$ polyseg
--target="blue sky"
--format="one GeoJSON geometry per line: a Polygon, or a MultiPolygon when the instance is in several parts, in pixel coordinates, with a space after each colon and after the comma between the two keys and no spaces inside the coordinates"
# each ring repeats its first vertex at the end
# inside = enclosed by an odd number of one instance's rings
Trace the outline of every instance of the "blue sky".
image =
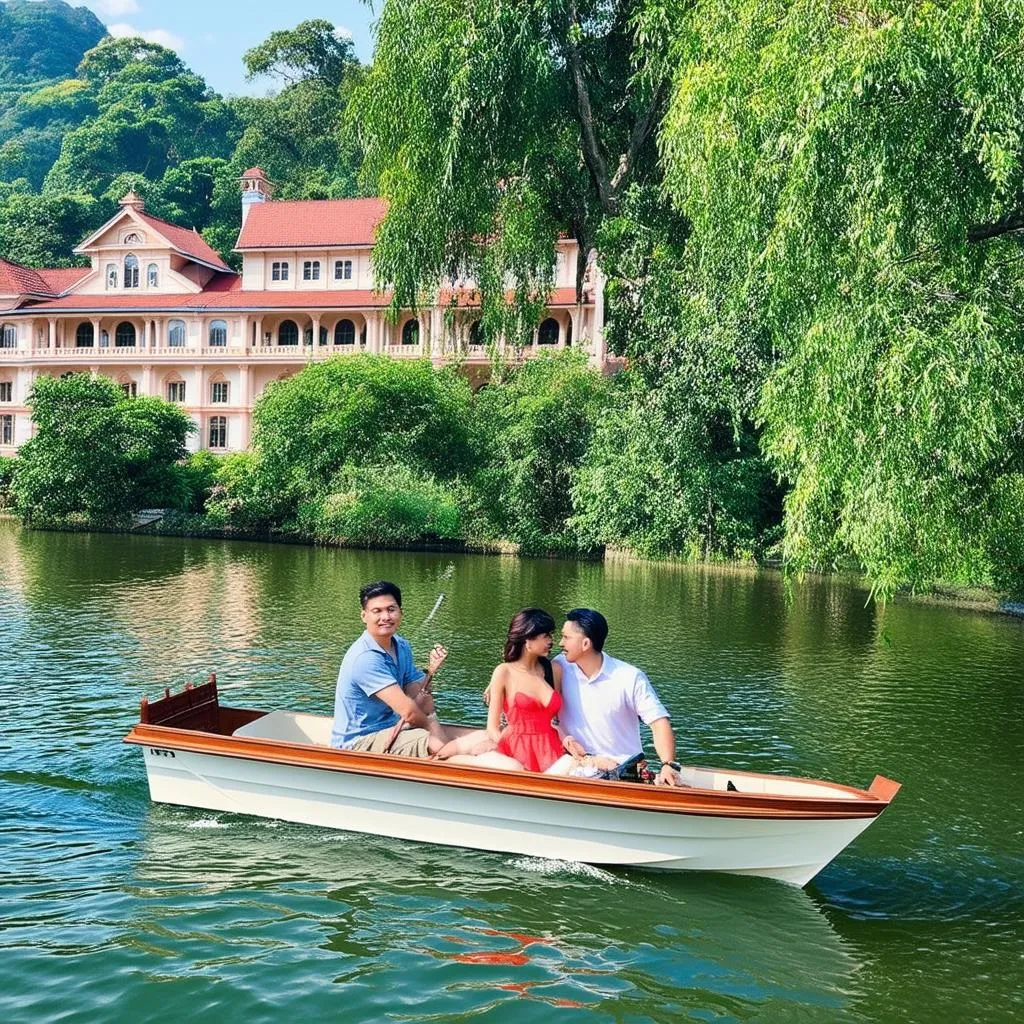
{"type": "MultiPolygon", "coordinates": [[[[274,30],[293,27],[302,21],[322,17],[353,38],[357,55],[365,63],[373,56],[370,25],[376,16],[371,6],[359,0],[216,0],[69,0],[72,6],[89,7],[108,28],[112,35],[138,35],[174,49],[188,66],[204,77],[209,85],[222,94],[263,94],[274,89],[275,82],[267,80],[246,82],[241,58],[244,51],[261,42],[274,30]]],[[[377,12],[383,0],[375,0],[377,12]]]]}

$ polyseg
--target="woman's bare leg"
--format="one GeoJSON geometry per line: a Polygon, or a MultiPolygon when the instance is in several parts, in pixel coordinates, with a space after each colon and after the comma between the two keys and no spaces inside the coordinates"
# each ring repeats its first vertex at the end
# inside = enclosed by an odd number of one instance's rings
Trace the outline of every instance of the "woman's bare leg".
{"type": "Polygon", "coordinates": [[[455,755],[475,755],[494,750],[496,745],[485,730],[481,729],[469,732],[445,743],[434,755],[437,759],[446,759],[455,755]]]}

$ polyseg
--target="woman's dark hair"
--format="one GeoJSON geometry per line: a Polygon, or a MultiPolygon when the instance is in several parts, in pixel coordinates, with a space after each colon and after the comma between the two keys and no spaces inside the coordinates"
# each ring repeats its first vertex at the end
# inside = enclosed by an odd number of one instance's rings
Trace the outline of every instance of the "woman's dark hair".
{"type": "Polygon", "coordinates": [[[555,621],[547,612],[536,608],[528,608],[517,612],[510,623],[502,657],[505,662],[515,661],[520,657],[526,641],[536,636],[554,633],[555,621]]]}
{"type": "Polygon", "coordinates": [[[591,642],[593,649],[598,653],[602,652],[604,644],[608,634],[608,622],[600,612],[590,609],[580,608],[569,611],[566,616],[567,621],[575,623],[583,633],[591,642]]]}
{"type": "Polygon", "coordinates": [[[397,605],[401,609],[402,602],[400,589],[394,584],[385,580],[379,580],[365,585],[361,589],[359,595],[361,607],[365,609],[367,602],[372,598],[387,595],[393,596],[397,605]]]}

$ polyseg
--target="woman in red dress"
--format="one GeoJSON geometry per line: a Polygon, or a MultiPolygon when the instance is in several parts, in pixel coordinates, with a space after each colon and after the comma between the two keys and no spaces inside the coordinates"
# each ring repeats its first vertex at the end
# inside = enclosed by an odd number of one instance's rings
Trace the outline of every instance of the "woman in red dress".
{"type": "Polygon", "coordinates": [[[561,707],[561,667],[551,663],[548,657],[553,644],[554,619],[539,608],[519,611],[512,619],[504,647],[503,662],[495,668],[485,694],[489,706],[487,728],[469,733],[449,742],[435,757],[504,768],[521,768],[542,773],[563,755],[561,738],[552,723],[561,707]],[[503,712],[508,722],[504,729],[500,723],[503,712]]]}
{"type": "Polygon", "coordinates": [[[519,762],[527,770],[542,773],[563,755],[562,741],[552,722],[561,708],[561,667],[551,663],[548,657],[553,644],[554,619],[544,611],[530,608],[520,611],[512,619],[505,644],[502,663],[494,669],[489,686],[488,735],[495,743],[498,752],[519,762]],[[507,719],[506,728],[501,728],[501,712],[507,719]]]}

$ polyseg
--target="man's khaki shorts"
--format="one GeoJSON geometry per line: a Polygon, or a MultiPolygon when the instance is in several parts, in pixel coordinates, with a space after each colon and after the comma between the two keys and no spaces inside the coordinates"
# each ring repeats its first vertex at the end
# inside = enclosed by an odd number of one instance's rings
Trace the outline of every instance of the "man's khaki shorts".
{"type": "Polygon", "coordinates": [[[429,735],[427,730],[420,728],[402,729],[389,749],[385,749],[393,733],[393,726],[386,729],[359,737],[350,743],[346,749],[356,751],[376,753],[389,753],[401,756],[424,758],[430,757],[428,745],[429,735]]]}

